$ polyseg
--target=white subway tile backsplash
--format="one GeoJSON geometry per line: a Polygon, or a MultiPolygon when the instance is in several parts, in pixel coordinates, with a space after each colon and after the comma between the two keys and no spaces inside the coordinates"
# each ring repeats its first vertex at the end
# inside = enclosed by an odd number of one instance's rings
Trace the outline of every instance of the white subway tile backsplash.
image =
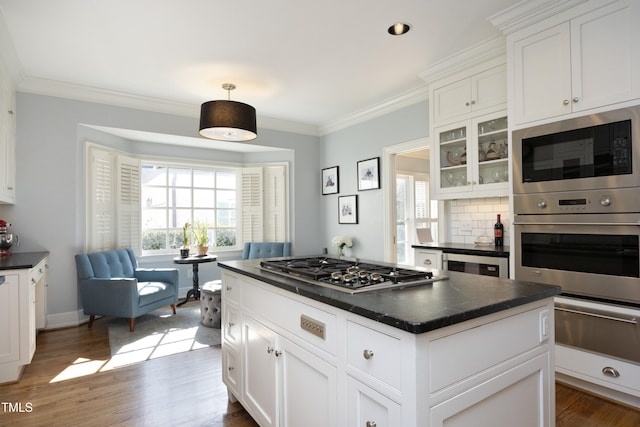
{"type": "Polygon", "coordinates": [[[508,241],[510,218],[508,197],[492,197],[490,198],[464,199],[452,200],[448,201],[447,211],[450,213],[449,218],[450,242],[473,244],[480,235],[493,236],[493,228],[497,214],[501,214],[501,221],[504,225],[505,235],[505,241],[508,241]],[[462,222],[471,224],[472,230],[463,229],[462,222]]]}

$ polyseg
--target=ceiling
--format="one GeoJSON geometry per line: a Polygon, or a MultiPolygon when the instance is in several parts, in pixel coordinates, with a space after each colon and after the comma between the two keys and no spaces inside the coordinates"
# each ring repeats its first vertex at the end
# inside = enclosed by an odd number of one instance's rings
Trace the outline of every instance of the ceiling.
{"type": "Polygon", "coordinates": [[[13,63],[13,74],[18,80],[18,90],[93,100],[99,95],[115,104],[148,101],[148,105],[181,107],[185,115],[198,117],[200,103],[213,99],[227,99],[227,92],[220,87],[225,82],[234,83],[238,88],[230,94],[232,99],[254,105],[260,117],[288,121],[321,129],[362,112],[425,88],[419,73],[456,52],[501,35],[485,18],[519,2],[515,0],[323,0],[319,1],[273,0],[191,0],[169,1],[147,0],[0,0],[2,48],[13,63]],[[412,28],[408,34],[398,37],[387,34],[387,27],[398,21],[408,22],[412,28]]]}

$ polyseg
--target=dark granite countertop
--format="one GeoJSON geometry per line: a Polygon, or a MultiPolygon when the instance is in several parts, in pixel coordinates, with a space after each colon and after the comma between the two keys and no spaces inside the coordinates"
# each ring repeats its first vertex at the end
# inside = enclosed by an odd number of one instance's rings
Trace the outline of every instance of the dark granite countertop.
{"type": "Polygon", "coordinates": [[[34,267],[47,256],[49,255],[49,252],[25,252],[23,253],[13,253],[7,257],[0,257],[0,270],[25,269],[29,269],[34,267]]]}
{"type": "Polygon", "coordinates": [[[436,249],[441,250],[445,253],[453,253],[471,255],[501,257],[508,258],[510,251],[508,246],[496,247],[493,245],[482,245],[455,243],[433,243],[416,244],[411,246],[415,248],[436,249]]]}
{"type": "MultiPolygon", "coordinates": [[[[242,274],[294,293],[415,334],[423,333],[560,294],[561,287],[542,284],[454,272],[433,270],[435,275],[447,275],[449,279],[426,285],[401,289],[391,289],[368,292],[353,295],[296,280],[282,277],[259,269],[259,260],[237,260],[235,261],[221,261],[217,264],[222,268],[242,274]]],[[[379,264],[392,265],[383,263],[375,262],[379,264]]]]}

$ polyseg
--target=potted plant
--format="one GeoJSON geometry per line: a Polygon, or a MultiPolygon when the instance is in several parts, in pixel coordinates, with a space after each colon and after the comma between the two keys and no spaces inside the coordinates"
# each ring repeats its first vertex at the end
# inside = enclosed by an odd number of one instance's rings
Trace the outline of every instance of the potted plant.
{"type": "Polygon", "coordinates": [[[198,255],[202,256],[207,254],[208,250],[208,224],[205,222],[195,221],[192,228],[193,235],[197,246],[198,255]]]}
{"type": "Polygon", "coordinates": [[[181,249],[180,250],[180,255],[182,258],[186,258],[189,256],[190,248],[189,250],[191,224],[188,222],[186,222],[183,227],[183,244],[181,249]]]}

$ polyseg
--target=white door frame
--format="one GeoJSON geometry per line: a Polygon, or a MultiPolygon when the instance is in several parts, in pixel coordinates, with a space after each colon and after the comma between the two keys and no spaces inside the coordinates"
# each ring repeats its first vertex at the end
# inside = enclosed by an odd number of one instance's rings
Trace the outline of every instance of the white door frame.
{"type": "Polygon", "coordinates": [[[382,175],[383,201],[383,226],[384,262],[395,262],[396,258],[396,224],[397,220],[396,215],[396,192],[395,177],[396,173],[395,162],[395,157],[397,154],[429,148],[430,144],[429,136],[383,148],[382,175]]]}

